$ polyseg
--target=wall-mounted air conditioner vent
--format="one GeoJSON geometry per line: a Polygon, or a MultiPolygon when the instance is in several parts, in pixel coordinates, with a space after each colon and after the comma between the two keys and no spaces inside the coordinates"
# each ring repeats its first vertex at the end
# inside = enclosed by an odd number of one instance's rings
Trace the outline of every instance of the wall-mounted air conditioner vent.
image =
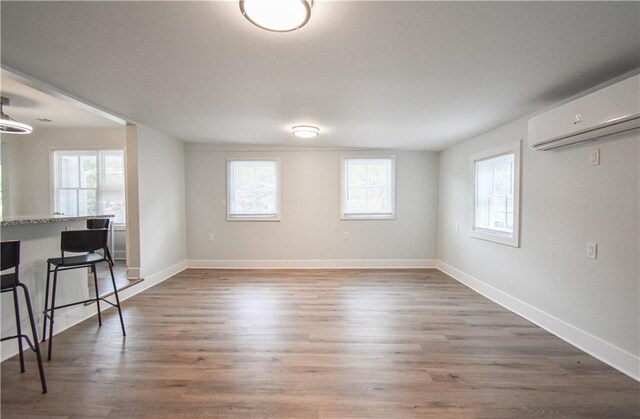
{"type": "Polygon", "coordinates": [[[528,122],[528,138],[530,147],[539,150],[548,150],[590,140],[598,139],[624,133],[630,133],[640,128],[640,75],[636,75],[532,117],[528,122]]]}

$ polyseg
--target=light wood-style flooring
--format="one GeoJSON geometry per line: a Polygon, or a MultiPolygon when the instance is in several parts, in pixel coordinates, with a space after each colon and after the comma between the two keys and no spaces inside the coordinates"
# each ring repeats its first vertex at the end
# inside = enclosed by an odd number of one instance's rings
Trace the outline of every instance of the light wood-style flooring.
{"type": "Polygon", "coordinates": [[[101,329],[94,317],[58,335],[54,341],[54,359],[45,365],[50,393],[42,396],[33,354],[27,353],[27,372],[20,375],[17,356],[1,364],[1,418],[55,417],[162,418],[196,417],[245,418],[531,418],[625,418],[640,417],[640,384],[435,270],[188,270],[122,303],[128,336],[123,339],[115,309],[106,311],[101,329]]]}

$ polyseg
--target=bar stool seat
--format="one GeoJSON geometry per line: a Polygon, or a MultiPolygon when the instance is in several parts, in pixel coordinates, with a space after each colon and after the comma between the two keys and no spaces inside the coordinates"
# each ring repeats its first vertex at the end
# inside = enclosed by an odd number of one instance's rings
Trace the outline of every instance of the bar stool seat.
{"type": "Polygon", "coordinates": [[[17,338],[21,372],[25,373],[25,367],[23,349],[23,338],[28,345],[36,354],[37,361],[42,389],[43,394],[47,393],[47,389],[39,344],[31,301],[28,289],[26,285],[20,282],[19,277],[20,251],[20,241],[1,241],[0,270],[3,271],[13,268],[13,272],[0,275],[0,293],[11,292],[13,296],[16,321],[16,335],[1,338],[0,341],[4,341],[17,338]],[[22,289],[25,298],[31,329],[33,344],[28,336],[22,333],[21,320],[19,308],[18,289],[22,289]]]}
{"type": "Polygon", "coordinates": [[[53,330],[55,310],[80,304],[91,302],[96,303],[99,326],[102,326],[100,303],[102,301],[117,308],[123,336],[126,336],[125,328],[117,288],[107,247],[108,230],[104,229],[64,231],[61,234],[61,258],[48,258],[47,263],[47,276],[43,328],[43,342],[47,337],[47,323],[49,319],[49,341],[47,359],[51,360],[52,352],[53,330]],[[56,306],[56,292],[59,272],[78,268],[90,268],[94,278],[95,290],[95,298],[56,306]],[[109,267],[115,300],[115,304],[100,295],[98,287],[96,264],[106,262],[109,267]],[[51,273],[53,273],[53,285],[51,295],[51,305],[49,309],[49,296],[51,273]],[[85,254],[75,256],[66,256],[64,252],[85,254]],[[104,254],[95,253],[96,250],[102,250],[104,254]]]}
{"type": "Polygon", "coordinates": [[[94,253],[90,253],[85,255],[61,258],[51,258],[47,260],[48,263],[56,266],[63,267],[75,267],[80,265],[84,265],[102,262],[106,261],[104,257],[98,254],[94,253]]]}

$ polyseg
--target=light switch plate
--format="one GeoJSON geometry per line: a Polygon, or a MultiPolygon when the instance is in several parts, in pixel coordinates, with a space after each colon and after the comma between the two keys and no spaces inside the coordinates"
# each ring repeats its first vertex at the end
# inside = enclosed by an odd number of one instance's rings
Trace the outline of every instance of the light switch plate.
{"type": "Polygon", "coordinates": [[[587,242],[586,253],[586,257],[592,259],[597,259],[597,243],[593,242],[587,242]]]}
{"type": "Polygon", "coordinates": [[[589,162],[590,166],[600,165],[600,150],[599,148],[597,149],[592,149],[590,153],[589,162]]]}

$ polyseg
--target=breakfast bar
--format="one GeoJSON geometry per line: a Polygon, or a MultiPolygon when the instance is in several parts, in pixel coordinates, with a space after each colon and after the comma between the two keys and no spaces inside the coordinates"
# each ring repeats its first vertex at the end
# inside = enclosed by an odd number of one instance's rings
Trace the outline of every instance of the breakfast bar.
{"type": "MultiPolygon", "coordinates": [[[[12,240],[20,240],[21,244],[20,257],[20,281],[28,287],[30,293],[38,327],[39,338],[41,339],[47,268],[47,259],[60,256],[60,246],[61,232],[68,230],[81,230],[86,228],[86,220],[97,218],[112,218],[114,215],[102,214],[85,216],[65,216],[61,215],[47,216],[22,216],[2,219],[0,223],[0,236],[3,241],[12,240]]],[[[58,300],[60,304],[88,299],[87,272],[82,269],[65,272],[61,274],[58,289],[58,300]]],[[[83,311],[84,307],[71,307],[56,314],[56,326],[54,330],[60,330],[86,317],[83,311]]],[[[2,330],[10,334],[15,330],[12,296],[6,292],[2,297],[2,330]]],[[[13,355],[17,352],[17,344],[15,340],[3,342],[1,350],[2,360],[13,355]]],[[[22,307],[25,301],[21,301],[21,307],[20,314],[24,324],[28,324],[28,320],[26,307],[22,307]]],[[[94,308],[90,313],[96,313],[94,308]]]]}

